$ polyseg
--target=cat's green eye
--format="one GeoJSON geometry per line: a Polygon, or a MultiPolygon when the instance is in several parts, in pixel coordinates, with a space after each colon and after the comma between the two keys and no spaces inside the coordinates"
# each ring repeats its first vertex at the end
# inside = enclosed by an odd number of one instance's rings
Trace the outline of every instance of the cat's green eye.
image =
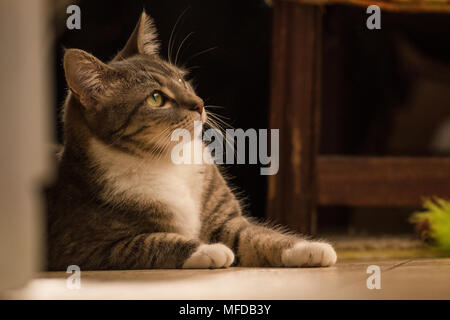
{"type": "Polygon", "coordinates": [[[149,105],[153,107],[161,107],[165,104],[165,100],[162,94],[157,91],[155,91],[150,94],[150,95],[146,100],[149,105]]]}

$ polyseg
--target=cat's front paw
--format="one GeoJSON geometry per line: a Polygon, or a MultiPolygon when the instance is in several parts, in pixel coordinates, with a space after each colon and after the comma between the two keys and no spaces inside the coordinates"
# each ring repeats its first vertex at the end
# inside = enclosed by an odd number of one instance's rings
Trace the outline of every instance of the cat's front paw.
{"type": "Polygon", "coordinates": [[[335,251],[331,245],[327,243],[317,242],[303,241],[295,244],[292,248],[286,249],[282,253],[282,262],[285,267],[324,267],[333,265],[337,261],[337,256],[335,251]]]}
{"type": "Polygon", "coordinates": [[[206,244],[200,245],[194,253],[187,259],[183,265],[183,268],[222,268],[229,267],[233,263],[234,259],[234,255],[232,251],[226,246],[217,242],[216,244],[206,244]]]}

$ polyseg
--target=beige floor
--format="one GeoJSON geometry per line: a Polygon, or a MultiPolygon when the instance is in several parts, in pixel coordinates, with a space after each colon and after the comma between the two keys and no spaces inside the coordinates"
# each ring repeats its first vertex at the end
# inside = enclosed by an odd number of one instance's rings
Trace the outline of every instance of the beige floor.
{"type": "Polygon", "coordinates": [[[283,269],[277,268],[234,268],[218,270],[151,270],[129,271],[81,271],[81,288],[77,290],[69,290],[66,286],[66,280],[69,275],[63,272],[42,273],[25,288],[7,293],[7,298],[20,299],[450,299],[450,259],[410,259],[408,260],[389,260],[341,262],[330,268],[283,269]],[[370,275],[366,273],[368,265],[378,265],[381,270],[381,289],[369,290],[365,284],[370,275]]]}

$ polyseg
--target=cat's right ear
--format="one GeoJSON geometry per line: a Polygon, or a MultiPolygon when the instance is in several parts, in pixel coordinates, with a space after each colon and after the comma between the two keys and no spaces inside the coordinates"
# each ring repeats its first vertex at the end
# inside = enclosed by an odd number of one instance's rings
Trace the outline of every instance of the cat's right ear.
{"type": "Polygon", "coordinates": [[[98,106],[100,101],[103,97],[108,95],[108,83],[113,79],[114,70],[92,55],[82,50],[76,49],[69,49],[65,51],[64,60],[64,68],[66,80],[71,91],[85,107],[93,107],[98,106]]]}

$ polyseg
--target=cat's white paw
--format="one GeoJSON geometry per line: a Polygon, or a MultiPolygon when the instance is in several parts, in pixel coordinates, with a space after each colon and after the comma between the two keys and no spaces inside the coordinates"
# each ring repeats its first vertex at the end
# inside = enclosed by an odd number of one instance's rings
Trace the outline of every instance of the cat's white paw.
{"type": "Polygon", "coordinates": [[[331,245],[327,243],[317,242],[302,241],[295,244],[291,249],[285,249],[282,253],[282,262],[284,266],[289,267],[311,267],[315,266],[319,267],[324,267],[333,265],[337,261],[337,256],[335,251],[331,245]]]}
{"type": "Polygon", "coordinates": [[[234,259],[234,255],[231,249],[224,245],[219,243],[214,244],[206,244],[200,245],[196,251],[187,259],[183,265],[183,268],[222,268],[229,267],[233,263],[234,259]]]}

